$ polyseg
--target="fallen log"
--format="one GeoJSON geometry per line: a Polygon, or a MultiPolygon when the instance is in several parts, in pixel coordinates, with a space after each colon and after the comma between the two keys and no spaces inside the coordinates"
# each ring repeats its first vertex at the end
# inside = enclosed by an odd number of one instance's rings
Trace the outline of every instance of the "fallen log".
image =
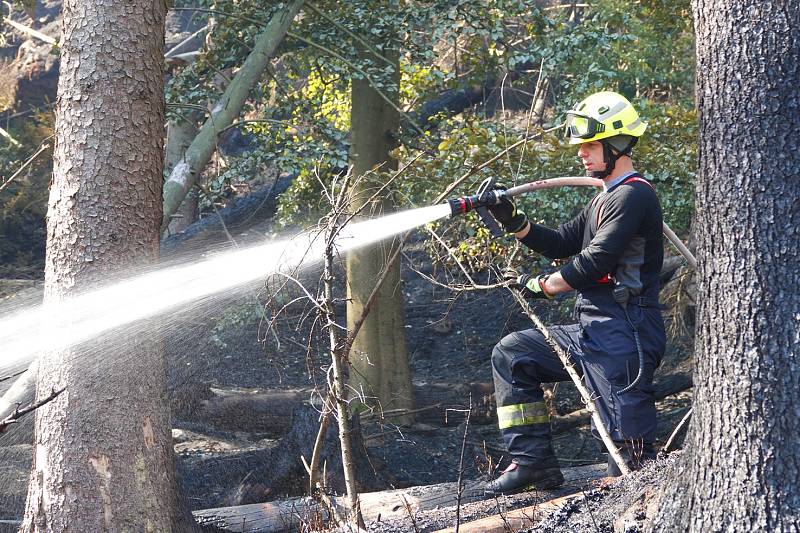
{"type": "MultiPolygon", "coordinates": [[[[275,533],[287,531],[313,519],[328,520],[328,513],[322,505],[308,497],[303,497],[257,504],[201,510],[193,513],[200,526],[213,527],[221,531],[275,533]]],[[[457,502],[457,482],[368,493],[359,495],[363,516],[367,523],[389,518],[403,518],[420,511],[456,506],[457,502]]],[[[606,464],[564,468],[565,487],[577,491],[582,489],[586,481],[599,479],[605,475],[606,464]]],[[[486,499],[483,493],[483,481],[468,481],[460,498],[462,504],[469,503],[486,499]]],[[[344,497],[330,498],[342,514],[346,509],[347,503],[344,497]]]]}
{"type": "MultiPolygon", "coordinates": [[[[301,457],[310,458],[319,426],[318,413],[312,407],[304,406],[285,417],[291,420],[291,427],[280,440],[236,441],[232,434],[230,441],[223,438],[215,442],[211,436],[198,434],[185,430],[191,440],[178,443],[177,470],[182,493],[190,495],[195,508],[229,506],[251,504],[287,494],[298,494],[306,477],[301,457]]],[[[361,441],[360,428],[356,425],[350,435],[356,444],[354,458],[357,465],[357,483],[366,490],[373,490],[385,486],[385,477],[380,461],[370,460],[361,441]]],[[[345,488],[337,435],[338,427],[334,420],[328,427],[324,445],[320,453],[321,460],[326,463],[324,485],[339,492],[345,488]]]]}
{"type": "MultiPolygon", "coordinates": [[[[529,528],[542,520],[550,513],[559,509],[571,501],[582,497],[582,494],[569,494],[523,508],[465,523],[459,525],[458,533],[506,533],[510,531],[519,531],[529,528]]],[[[433,533],[455,533],[455,528],[445,528],[433,533]]]]}
{"type": "Polygon", "coordinates": [[[195,413],[185,413],[186,417],[197,419],[212,426],[217,429],[227,431],[244,431],[260,433],[275,437],[282,436],[291,425],[291,414],[298,407],[311,399],[312,389],[273,390],[269,391],[255,391],[243,389],[234,389],[230,390],[211,388],[211,398],[200,401],[195,413]]]}
{"type": "Polygon", "coordinates": [[[250,225],[273,216],[275,212],[279,195],[286,191],[294,179],[294,175],[279,177],[272,183],[261,187],[242,198],[238,199],[229,206],[208,215],[194,222],[180,232],[165,237],[161,242],[161,251],[162,257],[171,257],[179,254],[184,250],[194,250],[215,245],[228,240],[225,227],[231,232],[238,233],[250,225]]]}
{"type": "MultiPolygon", "coordinates": [[[[503,514],[495,515],[460,525],[458,531],[462,533],[505,533],[509,531],[517,531],[533,526],[546,516],[546,514],[557,510],[571,501],[580,498],[581,494],[571,494],[503,514]]],[[[435,533],[449,533],[456,530],[453,528],[436,531],[435,533]]]]}

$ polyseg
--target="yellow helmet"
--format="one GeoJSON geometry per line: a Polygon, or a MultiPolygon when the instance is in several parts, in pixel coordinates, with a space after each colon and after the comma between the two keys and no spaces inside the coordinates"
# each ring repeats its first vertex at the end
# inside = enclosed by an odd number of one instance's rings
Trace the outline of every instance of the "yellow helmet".
{"type": "Polygon", "coordinates": [[[638,138],[643,134],[647,126],[641,119],[631,103],[623,96],[615,92],[603,91],[591,95],[577,104],[574,108],[566,113],[566,133],[570,144],[579,144],[622,135],[638,138]]]}

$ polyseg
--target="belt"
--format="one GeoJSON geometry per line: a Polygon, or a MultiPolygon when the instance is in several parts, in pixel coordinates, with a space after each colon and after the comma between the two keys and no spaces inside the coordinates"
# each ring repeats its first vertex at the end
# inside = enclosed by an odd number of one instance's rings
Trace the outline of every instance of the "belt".
{"type": "Polygon", "coordinates": [[[663,309],[665,308],[657,299],[649,298],[645,296],[634,296],[629,299],[628,304],[636,305],[640,307],[649,307],[663,309]]]}

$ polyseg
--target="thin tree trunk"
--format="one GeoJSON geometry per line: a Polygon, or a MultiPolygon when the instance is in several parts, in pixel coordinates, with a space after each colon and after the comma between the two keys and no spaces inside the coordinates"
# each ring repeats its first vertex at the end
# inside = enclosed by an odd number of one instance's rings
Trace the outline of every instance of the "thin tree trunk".
{"type": "Polygon", "coordinates": [[[694,405],[685,459],[670,481],[652,530],[662,532],[758,531],[787,532],[800,530],[800,450],[798,446],[800,390],[798,319],[800,315],[800,253],[798,231],[800,224],[800,151],[800,40],[800,3],[796,0],[765,2],[754,0],[693,0],[697,38],[697,96],[700,113],[699,164],[695,227],[698,247],[700,300],[698,308],[694,405]]]}
{"type": "Polygon", "coordinates": [[[244,103],[252,88],[258,80],[303,4],[303,0],[293,0],[276,13],[256,40],[253,50],[243,64],[219,101],[214,107],[199,133],[186,151],[185,161],[175,166],[164,185],[163,198],[163,217],[162,228],[166,229],[172,216],[176,211],[215,150],[217,135],[238,116],[244,103]]]}
{"type": "MultiPolygon", "coordinates": [[[[349,522],[357,528],[364,528],[364,523],[360,507],[358,491],[356,484],[355,471],[352,448],[350,411],[347,396],[344,369],[344,363],[341,352],[341,346],[338,340],[337,327],[333,305],[333,287],[334,275],[333,270],[334,236],[336,228],[332,227],[328,236],[325,254],[324,282],[324,299],[323,303],[328,331],[331,351],[333,378],[332,399],[335,404],[338,417],[340,442],[344,479],[347,492],[348,504],[350,513],[349,522]]],[[[322,409],[328,409],[326,404],[322,409]]]]}
{"type": "MultiPolygon", "coordinates": [[[[63,2],[64,18],[54,157],[54,173],[49,202],[47,256],[45,272],[45,302],[55,302],[108,277],[123,267],[157,258],[159,239],[164,124],[163,61],[165,3],[139,0],[129,2],[70,0],[63,2]]],[[[45,397],[55,389],[67,388],[60,396],[37,411],[33,462],[22,532],[101,531],[174,531],[179,528],[166,391],[165,363],[161,343],[150,333],[133,337],[119,331],[95,342],[90,355],[83,346],[43,355],[38,363],[37,398],[45,397]]]]}
{"type": "MultiPolygon", "coordinates": [[[[352,346],[350,357],[353,368],[351,375],[351,386],[363,393],[365,403],[383,409],[413,409],[410,371],[405,342],[404,310],[399,261],[391,267],[374,303],[352,346]]],[[[377,168],[381,172],[397,169],[397,165],[388,152],[396,145],[395,138],[399,122],[398,114],[365,79],[354,79],[352,83],[351,140],[351,157],[353,164],[353,174],[357,177],[353,202],[355,207],[369,197],[376,182],[375,175],[364,175],[377,168]]],[[[401,244],[398,238],[368,248],[351,252],[347,255],[348,330],[352,329],[360,318],[374,286],[393,250],[401,244]]],[[[367,212],[372,215],[392,209],[392,202],[387,199],[368,207],[367,212]]],[[[398,55],[395,50],[384,53],[395,62],[394,83],[399,87],[398,55]]],[[[412,420],[411,416],[399,417],[398,422],[408,423],[412,420]]],[[[384,90],[397,99],[397,92],[384,90]]]]}
{"type": "MultiPolygon", "coordinates": [[[[195,122],[197,118],[195,112],[189,112],[186,117],[179,117],[167,124],[167,138],[165,152],[165,168],[171,172],[177,165],[186,163],[186,153],[197,133],[195,122]]],[[[181,215],[170,220],[167,233],[172,234],[180,233],[197,220],[198,212],[198,197],[196,191],[189,190],[187,193],[176,214],[181,215]]]]}

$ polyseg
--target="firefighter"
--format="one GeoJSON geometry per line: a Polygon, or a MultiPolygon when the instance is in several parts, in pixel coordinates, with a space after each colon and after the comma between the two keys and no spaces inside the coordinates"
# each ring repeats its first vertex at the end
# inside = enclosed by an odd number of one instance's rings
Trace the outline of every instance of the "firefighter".
{"type": "MultiPolygon", "coordinates": [[[[662,211],[653,186],[634,170],[630,152],[647,127],[629,101],[620,94],[606,91],[589,96],[566,113],[566,133],[570,144],[578,145],[578,155],[588,175],[603,180],[603,188],[578,215],[555,230],[533,223],[507,199],[489,209],[501,225],[527,247],[551,259],[573,258],[554,274],[520,275],[515,283],[526,297],[545,299],[576,290],[575,324],[550,327],[553,338],[566,352],[594,396],[603,423],[631,468],[637,468],[643,460],[654,456],[653,443],[656,433],[656,413],[652,383],[653,374],[665,350],[665,332],[659,302],[659,276],[663,263],[662,211]]],[[[532,329],[508,334],[494,348],[491,356],[499,425],[512,463],[499,477],[485,486],[488,494],[509,494],[530,488],[547,489],[559,486],[564,480],[551,444],[550,423],[540,384],[570,380],[559,359],[538,330],[532,329]]],[[[619,470],[609,456],[609,475],[619,475],[619,470]]]]}

